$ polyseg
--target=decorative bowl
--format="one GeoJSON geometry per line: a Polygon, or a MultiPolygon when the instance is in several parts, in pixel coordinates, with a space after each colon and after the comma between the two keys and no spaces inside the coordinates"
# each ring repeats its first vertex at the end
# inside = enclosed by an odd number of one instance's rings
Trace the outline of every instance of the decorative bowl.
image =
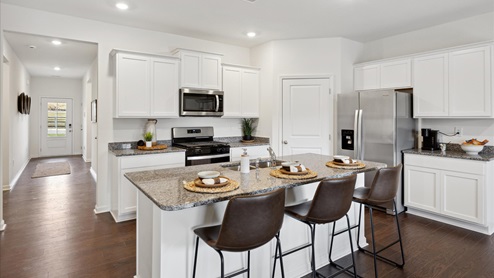
{"type": "Polygon", "coordinates": [[[484,146],[485,145],[480,145],[466,144],[462,144],[461,146],[462,150],[466,152],[467,154],[472,155],[476,155],[481,151],[483,150],[484,146]]]}
{"type": "Polygon", "coordinates": [[[282,167],[286,167],[289,168],[291,166],[298,166],[301,164],[297,162],[286,161],[288,162],[283,162],[281,163],[282,167]]]}
{"type": "Polygon", "coordinates": [[[209,179],[218,177],[220,174],[220,172],[216,171],[203,171],[198,173],[199,178],[204,179],[209,179]]]}

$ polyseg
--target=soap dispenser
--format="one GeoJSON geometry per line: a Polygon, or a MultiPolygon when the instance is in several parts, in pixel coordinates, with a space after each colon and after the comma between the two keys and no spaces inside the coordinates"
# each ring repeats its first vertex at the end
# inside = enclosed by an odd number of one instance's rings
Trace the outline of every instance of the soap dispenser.
{"type": "Polygon", "coordinates": [[[247,153],[247,149],[245,148],[243,148],[243,153],[241,156],[241,164],[240,162],[241,173],[249,173],[250,171],[250,161],[249,156],[247,153]]]}

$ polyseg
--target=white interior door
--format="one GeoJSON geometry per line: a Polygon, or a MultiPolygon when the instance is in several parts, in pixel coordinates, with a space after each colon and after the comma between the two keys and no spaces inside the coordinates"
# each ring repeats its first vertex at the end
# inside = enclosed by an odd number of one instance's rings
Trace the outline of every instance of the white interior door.
{"type": "Polygon", "coordinates": [[[72,155],[73,153],[72,147],[73,143],[72,120],[72,99],[62,98],[41,98],[41,110],[40,139],[40,156],[53,156],[72,155]]]}
{"type": "Polygon", "coordinates": [[[288,155],[304,153],[313,153],[327,155],[332,154],[332,140],[331,142],[333,127],[333,99],[330,89],[330,78],[319,78],[317,79],[284,79],[282,93],[283,102],[282,115],[282,139],[283,145],[282,149],[283,155],[288,155]]]}

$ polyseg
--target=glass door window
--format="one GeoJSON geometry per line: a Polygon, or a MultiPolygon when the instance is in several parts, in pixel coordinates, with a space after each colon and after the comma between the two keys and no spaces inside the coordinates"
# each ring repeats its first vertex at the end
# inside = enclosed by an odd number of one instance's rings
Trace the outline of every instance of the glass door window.
{"type": "Polygon", "coordinates": [[[47,102],[47,135],[49,137],[67,137],[67,103],[63,102],[47,102]]]}

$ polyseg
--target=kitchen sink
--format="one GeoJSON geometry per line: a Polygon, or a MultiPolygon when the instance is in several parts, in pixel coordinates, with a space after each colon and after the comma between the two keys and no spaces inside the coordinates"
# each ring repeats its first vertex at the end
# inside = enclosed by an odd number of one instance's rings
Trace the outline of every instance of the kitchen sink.
{"type": "MultiPolygon", "coordinates": [[[[220,165],[224,168],[231,169],[229,170],[239,171],[240,169],[240,162],[234,162],[232,163],[224,164],[220,165]]],[[[259,168],[268,168],[272,166],[271,161],[269,160],[265,161],[260,161],[259,164],[259,168]]],[[[252,169],[256,169],[256,163],[255,161],[250,163],[250,168],[252,169]]],[[[275,160],[276,164],[276,166],[280,166],[282,162],[285,162],[282,160],[275,160]]]]}

